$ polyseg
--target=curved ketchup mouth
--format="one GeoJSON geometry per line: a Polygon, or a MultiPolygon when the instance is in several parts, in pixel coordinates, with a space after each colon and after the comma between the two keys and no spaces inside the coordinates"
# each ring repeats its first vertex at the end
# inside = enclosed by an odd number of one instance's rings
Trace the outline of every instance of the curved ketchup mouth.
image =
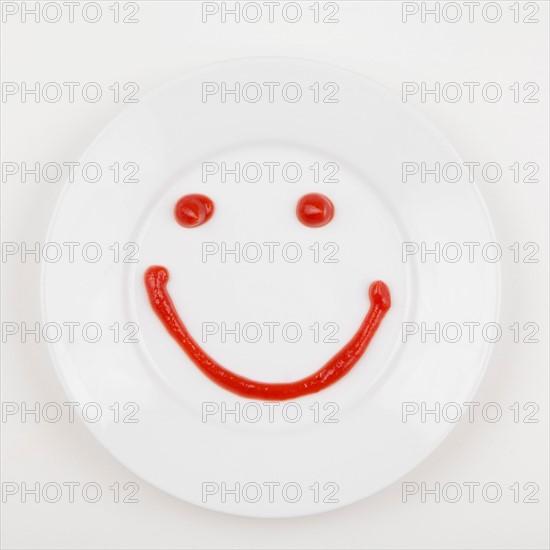
{"type": "Polygon", "coordinates": [[[169,277],[168,269],[160,266],[152,266],[145,271],[144,282],[151,306],[167,330],[197,367],[214,382],[229,391],[246,398],[269,400],[286,400],[318,392],[340,380],[357,362],[362,356],[377,330],[384,316],[391,306],[390,292],[385,283],[377,280],[371,284],[369,291],[370,307],[360,327],[351,340],[320,369],[311,375],[291,383],[270,383],[254,381],[229,371],[209,356],[191,336],[177,312],[166,287],[169,277]]]}

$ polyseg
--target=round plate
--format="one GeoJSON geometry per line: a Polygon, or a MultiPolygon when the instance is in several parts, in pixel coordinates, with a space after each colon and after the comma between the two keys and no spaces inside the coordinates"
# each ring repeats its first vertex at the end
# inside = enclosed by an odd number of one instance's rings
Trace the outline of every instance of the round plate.
{"type": "Polygon", "coordinates": [[[451,147],[425,120],[380,87],[357,74],[320,63],[295,59],[253,58],[209,66],[172,81],[128,109],[105,129],[81,159],[82,166],[95,162],[102,168],[101,178],[92,184],[94,171],[76,171],[75,180],[66,185],[52,223],[48,241],[58,243],[64,252],[60,260],[45,263],[43,274],[43,306],[45,322],[79,324],[50,345],[54,365],[71,399],[86,408],[85,421],[99,441],[131,471],[174,496],[213,510],[258,517],[298,516],[322,512],[362,499],[395,481],[428,456],[454,424],[403,417],[404,410],[469,401],[479,383],[489,356],[490,344],[464,335],[458,342],[423,334],[437,323],[491,322],[497,317],[500,278],[495,263],[435,260],[433,255],[403,254],[403,242],[433,249],[436,243],[494,242],[490,220],[476,187],[465,178],[452,184],[402,181],[402,162],[461,162],[451,147]],[[371,281],[383,279],[392,291],[392,306],[362,358],[344,378],[321,392],[288,402],[255,402],[229,393],[205,377],[170,337],[150,307],[143,284],[144,270],[157,263],[170,269],[169,290],[182,319],[206,352],[234,372],[261,381],[294,381],[316,371],[352,337],[369,307],[368,290],[371,281]],[[172,217],[176,199],[188,193],[204,193],[215,202],[215,214],[209,222],[192,230],[179,226],[172,217]],[[299,222],[294,211],[301,196],[314,191],[329,196],[335,207],[335,218],[322,228],[308,228],[299,222]],[[76,243],[72,259],[67,243],[76,243]]]}

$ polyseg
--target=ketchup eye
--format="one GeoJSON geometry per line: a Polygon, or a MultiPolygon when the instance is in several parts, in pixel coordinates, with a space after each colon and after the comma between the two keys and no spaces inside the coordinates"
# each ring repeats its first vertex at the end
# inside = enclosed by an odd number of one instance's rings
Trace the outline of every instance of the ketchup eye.
{"type": "Polygon", "coordinates": [[[190,194],[182,197],[178,200],[174,208],[174,215],[176,220],[181,226],[189,228],[197,227],[208,221],[212,216],[214,212],[214,205],[212,200],[207,196],[199,194],[190,194]]]}
{"type": "Polygon", "coordinates": [[[334,215],[334,207],[330,199],[323,195],[315,193],[311,193],[303,196],[298,202],[296,210],[296,214],[301,223],[310,227],[321,227],[329,223],[332,219],[334,215]]]}

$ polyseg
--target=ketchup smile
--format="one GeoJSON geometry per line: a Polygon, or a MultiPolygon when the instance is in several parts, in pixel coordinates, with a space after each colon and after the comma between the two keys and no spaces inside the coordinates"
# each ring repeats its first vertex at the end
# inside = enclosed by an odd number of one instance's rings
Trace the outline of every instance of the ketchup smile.
{"type": "Polygon", "coordinates": [[[391,306],[390,291],[383,281],[376,281],[371,284],[369,291],[370,307],[359,329],[349,342],[319,370],[308,376],[292,383],[274,383],[258,382],[241,376],[226,369],[203,351],[199,344],[192,338],[178,314],[166,288],[169,277],[168,269],[160,266],[152,266],[145,271],[144,282],[151,306],[167,330],[197,367],[214,382],[229,391],[246,398],[265,400],[287,400],[318,392],[333,384],[343,377],[360,359],[377,330],[383,318],[391,306]]]}

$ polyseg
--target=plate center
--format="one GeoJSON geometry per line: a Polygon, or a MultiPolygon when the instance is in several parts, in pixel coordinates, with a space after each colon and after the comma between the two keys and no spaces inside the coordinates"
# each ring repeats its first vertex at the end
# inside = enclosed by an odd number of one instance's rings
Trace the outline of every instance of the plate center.
{"type": "Polygon", "coordinates": [[[140,230],[140,264],[132,274],[137,291],[137,311],[144,343],[158,371],[186,401],[197,399],[197,386],[209,394],[223,392],[227,398],[239,398],[218,388],[195,367],[156,318],[147,300],[142,281],[144,270],[151,265],[163,265],[170,273],[168,289],[183,322],[204,351],[230,371],[261,382],[293,382],[316,372],[353,337],[369,308],[368,289],[373,280],[383,280],[391,289],[393,305],[364,356],[348,375],[354,382],[340,381],[347,386],[347,400],[365,392],[386,366],[398,333],[397,320],[403,316],[407,269],[400,261],[401,238],[395,217],[366,175],[328,154],[294,144],[265,143],[244,145],[216,153],[202,162],[187,166],[159,186],[160,191],[147,206],[140,230]],[[179,197],[196,192],[211,197],[216,209],[209,222],[195,228],[184,228],[175,221],[173,210],[179,197]],[[331,222],[320,228],[305,227],[296,216],[298,199],[308,193],[321,193],[332,201],[336,212],[331,222]]]}

